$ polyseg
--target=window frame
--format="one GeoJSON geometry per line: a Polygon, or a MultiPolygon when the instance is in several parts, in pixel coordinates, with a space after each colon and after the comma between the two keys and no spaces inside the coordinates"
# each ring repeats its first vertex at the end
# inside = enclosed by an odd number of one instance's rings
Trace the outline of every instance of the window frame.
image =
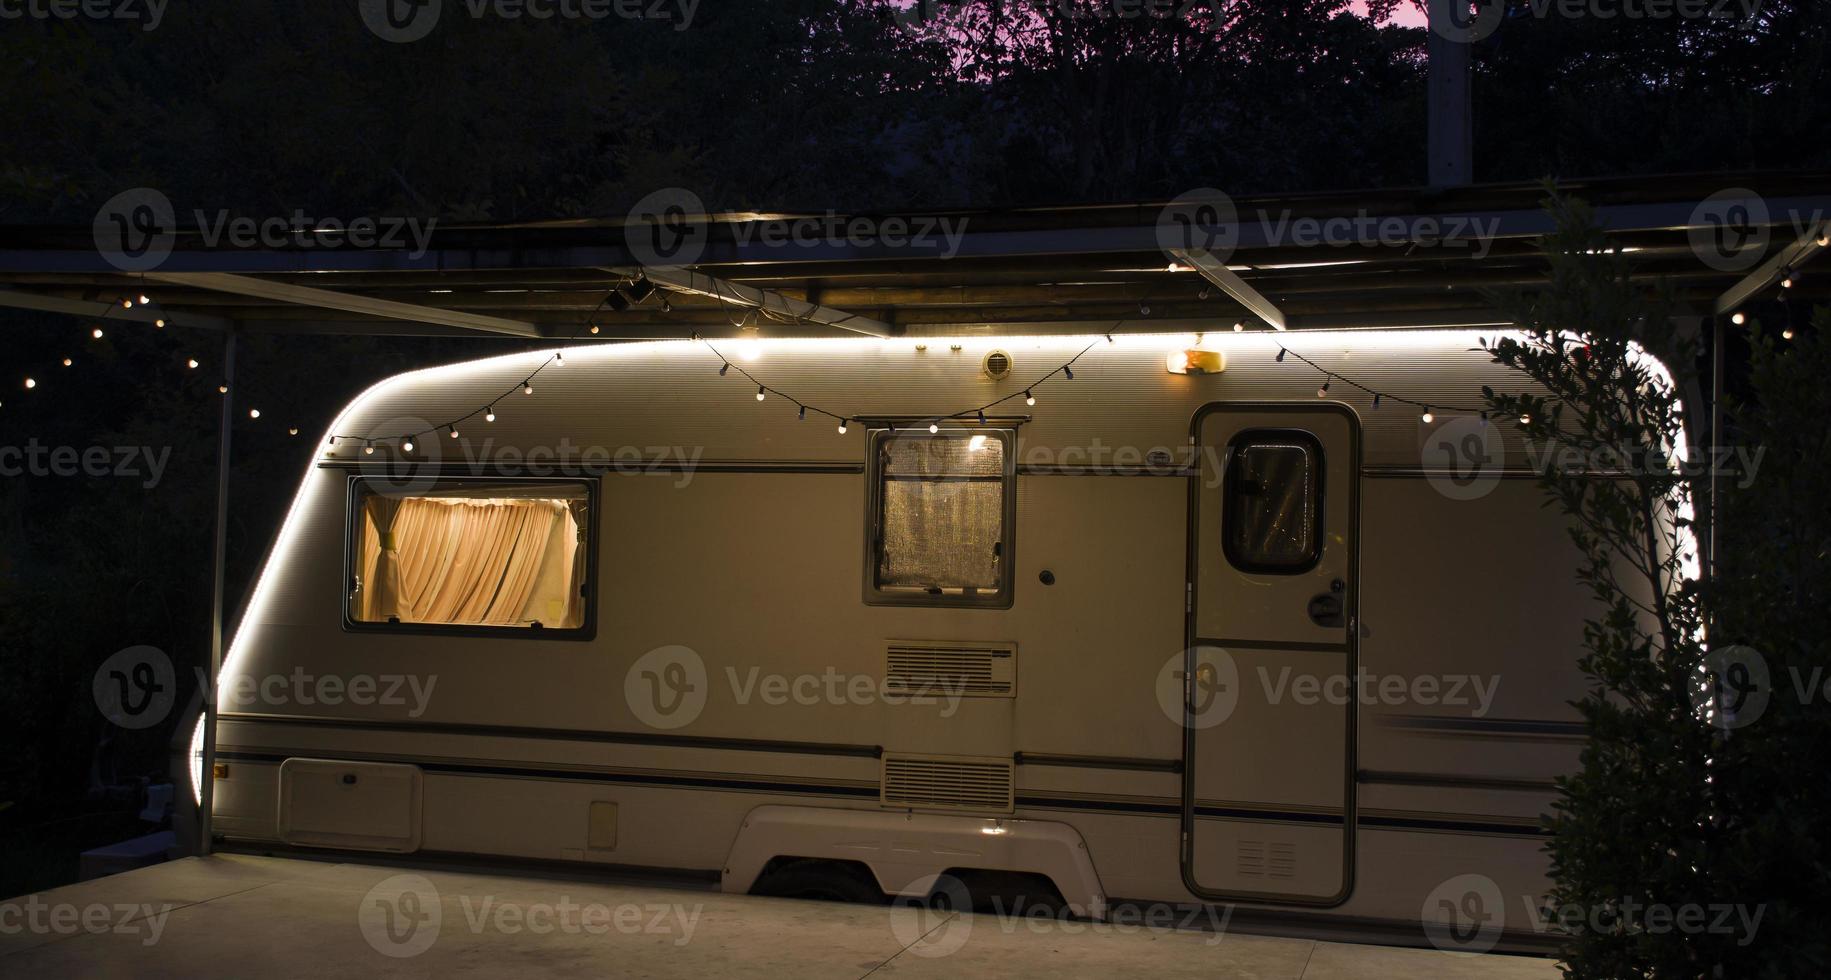
{"type": "Polygon", "coordinates": [[[937,433],[888,425],[871,427],[867,439],[866,485],[867,497],[864,539],[863,601],[868,605],[955,608],[1006,609],[1013,607],[1017,578],[1013,571],[1016,558],[1017,485],[1016,458],[1016,429],[991,426],[959,428],[949,427],[937,433]],[[879,584],[881,531],[885,507],[885,482],[883,478],[881,445],[888,439],[969,439],[976,435],[998,440],[1003,450],[1001,479],[1002,497],[998,592],[989,594],[955,595],[882,588],[879,584]]]}
{"type": "Polygon", "coordinates": [[[364,621],[354,618],[352,604],[361,552],[362,504],[366,494],[377,492],[367,486],[389,482],[384,478],[353,474],[347,481],[345,503],[344,553],[340,605],[341,625],[344,632],[359,633],[409,634],[530,640],[589,641],[596,638],[599,591],[600,480],[595,477],[429,477],[426,485],[405,496],[436,494],[442,488],[526,487],[543,484],[584,488],[587,514],[584,613],[580,626],[570,628],[364,621]]]}
{"type": "Polygon", "coordinates": [[[1322,445],[1314,434],[1304,429],[1273,427],[1256,427],[1237,431],[1227,444],[1227,464],[1220,494],[1220,532],[1223,555],[1232,567],[1242,572],[1270,575],[1301,575],[1311,572],[1320,564],[1325,546],[1325,459],[1322,445]],[[1240,556],[1232,531],[1236,522],[1236,502],[1245,499],[1235,493],[1242,477],[1243,451],[1261,445],[1265,446],[1296,443],[1311,455],[1310,480],[1313,531],[1309,551],[1300,563],[1272,563],[1251,561],[1240,556]]]}

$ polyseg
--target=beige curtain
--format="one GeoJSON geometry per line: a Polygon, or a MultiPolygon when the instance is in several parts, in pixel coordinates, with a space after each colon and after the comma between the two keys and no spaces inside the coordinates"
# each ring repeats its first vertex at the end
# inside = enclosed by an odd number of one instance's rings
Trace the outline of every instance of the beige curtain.
{"type": "MultiPolygon", "coordinates": [[[[384,621],[391,614],[406,622],[511,625],[519,623],[537,582],[555,525],[567,516],[565,502],[552,500],[484,500],[409,498],[397,501],[391,524],[398,587],[392,607],[378,601],[372,604],[384,621]]],[[[382,546],[378,560],[377,578],[391,549],[382,546]]],[[[377,533],[381,534],[382,521],[376,520],[377,533]]]]}
{"type": "Polygon", "coordinates": [[[370,497],[367,504],[367,513],[375,528],[378,546],[373,574],[365,583],[368,590],[367,614],[370,620],[384,621],[399,614],[399,605],[402,588],[395,526],[403,502],[401,498],[376,495],[370,497]]]}

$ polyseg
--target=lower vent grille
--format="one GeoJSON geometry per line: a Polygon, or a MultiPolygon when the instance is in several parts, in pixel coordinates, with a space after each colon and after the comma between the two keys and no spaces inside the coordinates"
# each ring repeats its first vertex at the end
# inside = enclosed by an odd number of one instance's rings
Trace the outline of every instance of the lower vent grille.
{"type": "Polygon", "coordinates": [[[886,754],[883,759],[881,803],[891,807],[1009,812],[1013,810],[1014,763],[1009,759],[900,755],[886,754]]]}

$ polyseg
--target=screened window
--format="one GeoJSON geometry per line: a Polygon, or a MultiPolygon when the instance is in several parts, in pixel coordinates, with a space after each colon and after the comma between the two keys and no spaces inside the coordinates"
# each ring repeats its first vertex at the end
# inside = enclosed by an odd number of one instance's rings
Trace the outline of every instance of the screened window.
{"type": "Polygon", "coordinates": [[[1015,507],[1015,484],[1008,429],[934,433],[881,431],[873,434],[873,504],[867,597],[870,601],[1009,606],[1010,602],[1010,557],[1015,507]]]}
{"type": "Polygon", "coordinates": [[[368,480],[356,480],[351,497],[352,551],[347,617],[351,624],[386,624],[441,628],[511,628],[580,631],[587,621],[590,496],[588,486],[579,482],[523,482],[455,481],[405,493],[368,480]]]}
{"type": "Polygon", "coordinates": [[[1224,550],[1229,561],[1240,570],[1275,573],[1298,573],[1314,567],[1321,553],[1320,505],[1322,456],[1320,447],[1308,433],[1279,431],[1243,432],[1233,443],[1225,489],[1223,523],[1224,550]]]}

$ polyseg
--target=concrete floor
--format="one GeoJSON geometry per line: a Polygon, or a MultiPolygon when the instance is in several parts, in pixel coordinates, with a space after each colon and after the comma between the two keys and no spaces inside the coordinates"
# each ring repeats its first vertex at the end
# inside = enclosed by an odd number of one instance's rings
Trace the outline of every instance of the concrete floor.
{"type": "Polygon", "coordinates": [[[1349,945],[1183,929],[926,912],[919,910],[735,896],[703,890],[223,855],[178,861],[0,903],[0,974],[9,977],[253,977],[263,980],[389,975],[442,978],[523,976],[632,977],[782,976],[802,980],[875,977],[948,978],[964,975],[1058,980],[1068,976],[1297,980],[1406,978],[1508,980],[1559,976],[1550,960],[1349,945]]]}

